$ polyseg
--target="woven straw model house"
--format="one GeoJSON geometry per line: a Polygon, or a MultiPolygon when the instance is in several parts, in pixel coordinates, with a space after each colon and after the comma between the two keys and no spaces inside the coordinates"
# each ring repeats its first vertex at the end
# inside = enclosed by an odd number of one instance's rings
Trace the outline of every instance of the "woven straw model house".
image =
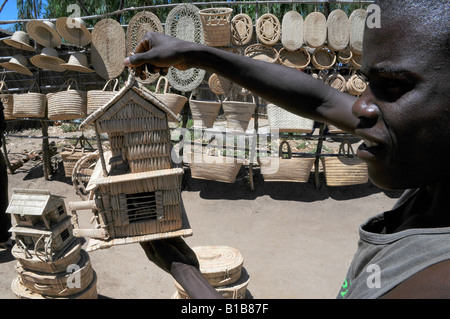
{"type": "Polygon", "coordinates": [[[131,76],[127,83],[115,97],[92,114],[81,124],[82,128],[91,124],[95,126],[100,157],[86,189],[92,194],[90,201],[68,204],[74,218],[75,236],[88,237],[104,241],[108,241],[108,245],[112,245],[144,241],[168,232],[176,232],[183,227],[181,195],[182,168],[171,168],[170,153],[171,149],[168,119],[178,119],[167,106],[146,89],[140,87],[131,76]],[[92,209],[97,224],[94,229],[79,229],[76,214],[77,209],[92,209]],[[103,152],[100,140],[101,133],[107,133],[111,152],[103,152]]]}

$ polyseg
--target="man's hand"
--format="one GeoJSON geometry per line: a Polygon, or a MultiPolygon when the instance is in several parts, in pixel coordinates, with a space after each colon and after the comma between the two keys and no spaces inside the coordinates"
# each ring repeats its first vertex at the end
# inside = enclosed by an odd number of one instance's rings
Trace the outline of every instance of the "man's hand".
{"type": "Polygon", "coordinates": [[[167,74],[168,68],[172,66],[180,70],[185,70],[190,69],[185,60],[185,54],[186,50],[192,43],[174,38],[166,35],[155,32],[147,32],[135,49],[133,54],[125,59],[124,62],[125,66],[136,68],[136,76],[145,76],[144,71],[146,67],[149,73],[156,73],[167,74]]]}
{"type": "Polygon", "coordinates": [[[199,263],[195,253],[185,242],[181,237],[176,237],[174,238],[170,238],[145,242],[140,243],[146,254],[149,260],[155,263],[158,267],[171,274],[172,272],[172,265],[175,263],[180,263],[194,266],[199,270],[199,263]]]}

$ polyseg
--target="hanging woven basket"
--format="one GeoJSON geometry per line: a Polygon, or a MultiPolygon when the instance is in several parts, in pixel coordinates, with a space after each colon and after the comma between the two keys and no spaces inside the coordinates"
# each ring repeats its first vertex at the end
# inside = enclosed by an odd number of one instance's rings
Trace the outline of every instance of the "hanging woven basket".
{"type": "Polygon", "coordinates": [[[160,100],[176,115],[180,113],[186,103],[188,98],[182,95],[173,93],[169,93],[169,83],[166,77],[161,76],[158,80],[155,91],[155,96],[160,100]],[[161,89],[161,84],[164,80],[164,87],[165,88],[161,89]]]}
{"type": "Polygon", "coordinates": [[[253,95],[250,94],[252,101],[248,102],[244,101],[231,100],[231,95],[226,97],[222,104],[223,109],[224,113],[227,123],[227,128],[234,131],[245,132],[251,119],[256,107],[256,103],[253,95]]]}
{"type": "Polygon", "coordinates": [[[352,56],[350,60],[350,62],[353,68],[356,70],[360,69],[362,65],[362,55],[354,54],[352,54],[352,56]]]}
{"type": "Polygon", "coordinates": [[[313,120],[302,117],[292,113],[270,102],[267,106],[267,113],[269,124],[271,129],[276,129],[280,132],[308,133],[312,132],[313,128],[314,122],[313,120]]]}
{"type": "Polygon", "coordinates": [[[258,44],[254,44],[250,45],[245,49],[244,54],[248,57],[258,60],[270,63],[275,63],[278,59],[278,51],[274,48],[270,46],[266,45],[258,44]]]}
{"type": "Polygon", "coordinates": [[[281,33],[281,25],[278,19],[275,15],[270,13],[266,13],[259,17],[256,23],[256,33],[258,40],[262,43],[266,45],[273,45],[279,41],[281,33]]]}
{"type": "Polygon", "coordinates": [[[234,16],[231,22],[231,40],[234,45],[241,46],[246,45],[252,40],[253,32],[253,26],[252,19],[246,14],[242,13],[234,16]]]}
{"type": "MultiPolygon", "coordinates": [[[[93,153],[96,151],[89,142],[83,134],[82,134],[71,148],[61,152],[60,154],[63,162],[65,174],[66,177],[72,177],[74,169],[77,163],[81,158],[85,156],[93,153]]],[[[92,159],[91,164],[93,164],[97,161],[98,157],[92,159]]]]}
{"type": "Polygon", "coordinates": [[[14,94],[10,94],[7,86],[5,82],[4,81],[0,81],[0,101],[2,102],[4,109],[3,111],[4,115],[4,119],[7,120],[15,119],[16,118],[13,113],[14,104],[13,95],[14,94]],[[5,89],[6,93],[2,93],[5,89]]]}
{"type": "Polygon", "coordinates": [[[322,46],[324,47],[316,48],[312,56],[312,63],[316,68],[321,69],[328,69],[332,67],[333,67],[336,62],[336,55],[334,51],[330,50],[327,46],[322,46]]]}
{"type": "Polygon", "coordinates": [[[106,83],[102,90],[91,90],[87,92],[87,115],[90,115],[100,108],[112,99],[118,94],[117,85],[118,87],[118,79],[109,79],[106,83]],[[111,91],[107,91],[106,88],[114,81],[114,85],[111,91]]]}
{"type": "Polygon", "coordinates": [[[230,8],[209,8],[207,9],[203,9],[199,11],[200,18],[202,23],[204,36],[204,40],[206,45],[215,47],[226,46],[230,44],[231,40],[231,14],[233,10],[230,8]]]}
{"type": "Polygon", "coordinates": [[[311,172],[313,166],[315,161],[315,157],[292,157],[292,151],[288,141],[285,140],[280,143],[279,150],[279,157],[276,158],[272,157],[260,157],[259,162],[261,169],[261,173],[263,176],[265,182],[297,182],[304,183],[308,182],[311,172]],[[287,146],[287,157],[283,157],[283,146],[287,146]]]}
{"type": "Polygon", "coordinates": [[[213,127],[216,117],[220,109],[221,103],[219,100],[214,101],[198,100],[193,98],[193,94],[190,95],[189,102],[191,113],[194,123],[194,127],[209,128],[213,127]]]}
{"type": "Polygon", "coordinates": [[[228,93],[231,87],[231,82],[215,73],[214,73],[209,77],[208,84],[208,85],[210,89],[214,94],[218,95],[222,95],[228,93]]]}
{"type": "Polygon", "coordinates": [[[299,50],[302,46],[304,42],[303,35],[304,37],[304,23],[303,18],[299,12],[295,11],[289,11],[284,15],[282,20],[281,37],[281,42],[283,46],[286,50],[293,51],[299,50]]]}
{"type": "Polygon", "coordinates": [[[198,154],[191,152],[187,152],[183,154],[184,162],[189,164],[192,178],[208,180],[225,183],[234,183],[238,173],[244,162],[231,156],[223,156],[220,150],[214,146],[208,148],[203,148],[197,151],[202,153],[198,154]]]}
{"type": "Polygon", "coordinates": [[[46,116],[47,106],[46,95],[39,92],[39,88],[37,82],[33,80],[28,93],[18,94],[13,94],[14,105],[13,114],[16,118],[45,118],[46,116]],[[34,84],[37,87],[38,93],[30,92],[34,84]]]}
{"type": "Polygon", "coordinates": [[[345,141],[340,145],[339,154],[341,156],[326,156],[323,161],[326,184],[329,186],[344,186],[368,183],[368,174],[367,165],[358,158],[354,156],[353,150],[349,142],[345,141]],[[347,146],[347,150],[345,150],[345,146],[347,146]]]}
{"type": "Polygon", "coordinates": [[[342,10],[338,9],[332,11],[329,15],[327,21],[327,44],[331,49],[335,51],[339,51],[343,50],[348,46],[349,40],[349,20],[346,13],[342,10]]]}
{"type": "Polygon", "coordinates": [[[348,80],[346,84],[346,88],[347,92],[353,95],[358,96],[362,95],[366,89],[367,88],[367,84],[363,79],[361,76],[355,74],[351,76],[348,80]]]}
{"type": "Polygon", "coordinates": [[[87,100],[87,96],[86,92],[78,89],[78,85],[75,79],[71,78],[65,82],[62,86],[63,87],[67,85],[67,90],[54,93],[47,94],[48,106],[48,118],[52,120],[70,120],[83,118],[86,116],[87,100]],[[75,84],[76,89],[72,89],[72,84],[75,84]]]}
{"type": "Polygon", "coordinates": [[[353,53],[361,55],[363,51],[363,38],[365,26],[365,22],[367,13],[365,9],[355,9],[351,14],[349,18],[349,46],[353,53]]]}
{"type": "Polygon", "coordinates": [[[311,59],[311,57],[307,50],[303,48],[301,48],[295,51],[290,51],[284,48],[281,48],[279,52],[279,57],[278,57],[281,64],[289,67],[299,69],[303,69],[307,67],[310,63],[311,59]]]}
{"type": "Polygon", "coordinates": [[[322,13],[318,12],[312,12],[305,17],[304,26],[304,41],[307,46],[314,48],[320,47],[324,45],[327,38],[327,22],[326,18],[322,13]]]}

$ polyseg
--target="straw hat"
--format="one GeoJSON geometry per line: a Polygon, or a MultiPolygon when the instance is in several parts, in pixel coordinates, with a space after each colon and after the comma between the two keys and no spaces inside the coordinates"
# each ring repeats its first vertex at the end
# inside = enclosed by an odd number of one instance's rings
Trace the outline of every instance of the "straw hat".
{"type": "Polygon", "coordinates": [[[57,47],[61,46],[62,42],[61,38],[57,31],[55,26],[52,22],[48,21],[42,21],[34,20],[26,23],[26,29],[31,38],[35,40],[38,43],[45,47],[57,47]]]}
{"type": "Polygon", "coordinates": [[[65,61],[58,57],[58,52],[53,48],[49,48],[47,47],[42,49],[41,54],[37,55],[30,58],[30,62],[34,65],[42,69],[50,70],[59,72],[63,72],[67,69],[60,65],[65,63],[65,61]]]}
{"type": "Polygon", "coordinates": [[[70,19],[66,17],[62,17],[57,19],[56,24],[56,28],[59,34],[68,42],[73,45],[80,46],[85,46],[91,42],[91,34],[87,28],[85,23],[81,18],[76,18],[70,19]]]}
{"type": "Polygon", "coordinates": [[[28,64],[27,60],[23,55],[19,54],[18,55],[14,55],[10,60],[9,62],[1,63],[0,64],[2,66],[8,69],[22,74],[29,75],[33,75],[31,71],[27,68],[28,64]]]}
{"type": "Polygon", "coordinates": [[[3,40],[6,44],[19,49],[30,51],[35,51],[34,47],[32,47],[29,43],[29,36],[26,32],[22,31],[17,31],[10,37],[12,38],[3,40]]]}
{"type": "Polygon", "coordinates": [[[88,65],[86,56],[82,53],[78,52],[74,52],[70,57],[68,62],[66,63],[61,64],[61,66],[65,68],[70,70],[75,71],[86,73],[91,73],[95,72],[94,70],[89,68],[88,65]]]}

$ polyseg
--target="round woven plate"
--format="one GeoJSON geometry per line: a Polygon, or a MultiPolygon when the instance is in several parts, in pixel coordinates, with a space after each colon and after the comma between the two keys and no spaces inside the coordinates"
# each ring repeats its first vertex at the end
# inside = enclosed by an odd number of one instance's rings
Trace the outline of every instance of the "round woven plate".
{"type": "Polygon", "coordinates": [[[366,11],[362,9],[357,9],[352,12],[349,18],[349,26],[350,30],[349,41],[349,46],[353,53],[361,55],[363,50],[363,37],[365,25],[366,11]]]}
{"type": "MultiPolygon", "coordinates": [[[[129,22],[127,29],[126,40],[126,52],[127,56],[131,55],[145,34],[150,31],[161,33],[164,33],[163,25],[157,16],[151,12],[147,11],[142,11],[133,16],[129,22]]],[[[146,84],[152,83],[158,79],[160,74],[158,73],[153,74],[145,71],[147,79],[143,80],[139,77],[136,78],[137,81],[146,84]]]]}
{"type": "Polygon", "coordinates": [[[303,44],[303,26],[304,22],[301,14],[296,11],[288,11],[283,17],[282,21],[281,42],[284,48],[291,51],[295,51],[301,48],[303,44]]]}
{"type": "Polygon", "coordinates": [[[232,35],[231,39],[233,44],[240,46],[248,44],[251,40],[253,35],[253,26],[252,21],[249,15],[242,13],[233,17],[231,24],[231,31],[232,35]]]}
{"type": "Polygon", "coordinates": [[[57,47],[61,46],[62,42],[61,38],[57,31],[55,26],[52,22],[48,21],[43,21],[33,20],[26,23],[26,29],[30,37],[38,43],[45,47],[57,47]]]}
{"type": "Polygon", "coordinates": [[[276,43],[280,38],[281,31],[281,27],[280,23],[278,19],[275,15],[269,13],[265,13],[257,20],[256,27],[256,33],[259,40],[264,44],[268,45],[272,45],[276,43]]]}
{"type": "Polygon", "coordinates": [[[91,34],[87,28],[85,22],[79,18],[70,19],[66,17],[62,17],[57,19],[56,24],[56,28],[59,34],[69,43],[76,46],[85,46],[91,42],[91,34]]]}
{"type": "Polygon", "coordinates": [[[231,87],[231,82],[228,80],[214,73],[209,77],[208,84],[212,92],[218,95],[221,95],[227,93],[231,87]]]}
{"type": "Polygon", "coordinates": [[[346,13],[342,10],[338,9],[332,11],[328,17],[327,22],[327,42],[330,48],[336,51],[340,51],[344,49],[348,46],[349,40],[349,20],[346,13]]]}
{"type": "Polygon", "coordinates": [[[123,71],[125,66],[123,62],[125,58],[125,33],[120,23],[112,19],[105,19],[98,22],[94,27],[92,32],[91,55],[91,62],[96,72],[102,77],[107,80],[118,77],[123,71]]]}
{"type": "Polygon", "coordinates": [[[322,13],[318,12],[312,12],[305,18],[304,25],[304,40],[305,44],[313,48],[320,47],[325,43],[327,36],[327,22],[326,18],[322,13]]]}
{"type": "MultiPolygon", "coordinates": [[[[195,6],[189,3],[185,3],[175,7],[168,14],[165,25],[165,34],[182,40],[204,44],[203,28],[199,13],[199,9],[195,6]]],[[[171,66],[166,77],[173,88],[183,92],[191,91],[200,85],[207,71],[201,69],[193,68],[183,71],[181,71],[171,66]]]]}

